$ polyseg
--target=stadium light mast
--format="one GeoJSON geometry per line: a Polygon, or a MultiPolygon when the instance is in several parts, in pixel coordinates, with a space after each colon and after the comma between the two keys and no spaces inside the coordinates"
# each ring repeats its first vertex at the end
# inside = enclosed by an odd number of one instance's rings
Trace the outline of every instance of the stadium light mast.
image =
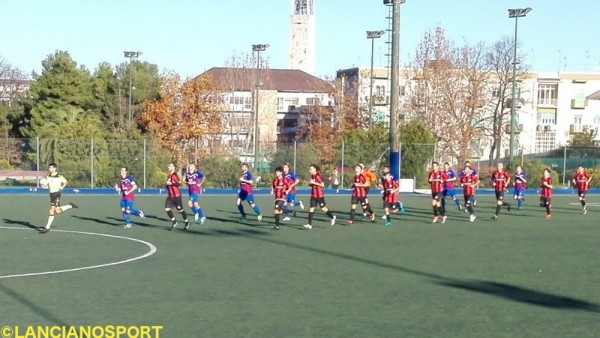
{"type": "Polygon", "coordinates": [[[400,10],[401,4],[405,3],[405,0],[383,0],[384,5],[392,5],[392,37],[391,41],[392,45],[391,52],[392,55],[390,68],[391,74],[390,97],[390,130],[389,134],[390,148],[390,169],[392,174],[395,179],[399,180],[400,164],[400,158],[398,136],[398,121],[399,81],[399,68],[400,56],[399,52],[400,44],[400,10]]]}
{"type": "Polygon", "coordinates": [[[517,43],[518,21],[518,17],[524,17],[533,9],[529,7],[525,8],[508,9],[509,14],[509,18],[515,18],[514,39],[513,58],[512,81],[511,109],[510,116],[510,125],[509,156],[509,161],[512,161],[513,157],[514,142],[515,130],[515,113],[516,91],[516,78],[517,56],[517,43]]]}
{"type": "Polygon", "coordinates": [[[257,56],[256,73],[256,81],[254,91],[254,101],[255,106],[254,119],[254,166],[256,171],[258,167],[258,161],[260,144],[259,137],[259,93],[261,85],[260,76],[260,69],[261,71],[260,62],[260,53],[267,50],[266,49],[271,45],[267,44],[253,44],[252,47],[253,54],[255,51],[257,56]]]}
{"type": "Polygon", "coordinates": [[[375,39],[379,38],[384,35],[385,32],[382,30],[378,31],[367,31],[367,39],[371,39],[371,49],[370,72],[370,83],[369,104],[369,108],[368,115],[369,119],[368,126],[369,130],[371,130],[372,125],[373,97],[373,92],[374,80],[373,76],[374,66],[374,43],[375,39]]]}
{"type": "Polygon", "coordinates": [[[129,66],[128,64],[129,72],[129,89],[128,110],[128,121],[130,125],[132,122],[132,88],[133,90],[132,81],[132,71],[131,66],[133,58],[137,58],[143,53],[139,51],[124,51],[124,56],[129,59],[129,66]]]}

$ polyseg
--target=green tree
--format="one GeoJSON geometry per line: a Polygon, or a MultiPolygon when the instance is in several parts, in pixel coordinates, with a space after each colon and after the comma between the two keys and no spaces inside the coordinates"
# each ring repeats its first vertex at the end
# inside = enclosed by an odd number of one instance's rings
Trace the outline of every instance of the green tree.
{"type": "Polygon", "coordinates": [[[419,120],[414,119],[407,123],[400,126],[399,131],[399,140],[401,144],[401,177],[416,178],[416,185],[420,187],[427,185],[426,171],[427,165],[434,157],[434,147],[436,140],[425,124],[419,120]]]}
{"type": "MultiPolygon", "coordinates": [[[[376,125],[370,130],[357,129],[344,131],[342,134],[342,139],[344,143],[344,161],[348,166],[352,167],[359,163],[363,163],[368,167],[379,167],[387,164],[388,156],[384,156],[388,153],[389,139],[389,134],[387,129],[380,125],[376,125]]],[[[341,162],[341,153],[338,156],[338,163],[341,162]]]]}
{"type": "Polygon", "coordinates": [[[569,147],[595,147],[596,145],[594,139],[594,135],[591,133],[583,132],[585,133],[578,133],[572,134],[570,139],[568,142],[569,147]]]}

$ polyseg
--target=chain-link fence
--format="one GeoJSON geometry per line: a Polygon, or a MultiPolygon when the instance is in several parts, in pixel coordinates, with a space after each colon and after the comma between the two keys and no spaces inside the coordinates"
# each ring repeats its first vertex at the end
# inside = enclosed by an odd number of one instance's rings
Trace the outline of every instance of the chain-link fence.
{"type": "MultiPolygon", "coordinates": [[[[5,138],[0,140],[0,181],[3,185],[18,186],[36,186],[39,178],[47,174],[47,165],[53,162],[58,164],[59,170],[69,181],[70,187],[89,188],[112,187],[117,180],[120,167],[126,167],[142,188],[163,187],[167,164],[176,156],[151,140],[141,139],[122,139],[116,140],[94,139],[19,139],[5,138]]],[[[255,162],[253,154],[219,144],[213,145],[197,140],[188,140],[180,143],[184,145],[182,162],[195,163],[207,177],[207,187],[228,188],[237,186],[241,162],[247,162],[252,166],[254,174],[261,177],[259,184],[268,185],[271,181],[275,167],[287,162],[303,183],[309,180],[308,168],[312,164],[319,165],[327,186],[333,184],[334,169],[338,170],[340,188],[350,187],[355,165],[361,163],[376,173],[389,164],[389,144],[361,144],[343,143],[327,144],[305,143],[262,143],[255,162]]],[[[401,157],[400,178],[415,178],[418,186],[424,184],[427,165],[434,159],[435,144],[400,144],[401,157]]],[[[181,168],[187,163],[178,163],[181,168]]]]}
{"type": "Polygon", "coordinates": [[[579,165],[589,169],[598,167],[600,164],[600,147],[564,147],[542,154],[522,155],[521,161],[539,161],[558,173],[559,179],[558,183],[565,187],[570,187],[574,171],[579,165]]]}

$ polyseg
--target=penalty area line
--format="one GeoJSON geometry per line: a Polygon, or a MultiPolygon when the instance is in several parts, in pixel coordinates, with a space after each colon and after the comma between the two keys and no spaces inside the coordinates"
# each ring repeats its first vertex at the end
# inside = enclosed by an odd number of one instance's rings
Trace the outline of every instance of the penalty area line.
{"type": "MultiPolygon", "coordinates": [[[[122,236],[88,232],[64,230],[52,230],[52,232],[72,233],[77,234],[97,236],[118,239],[122,239],[143,244],[149,248],[147,252],[139,256],[114,262],[80,267],[68,269],[54,270],[49,271],[28,273],[8,275],[0,276],[0,280],[2,279],[37,276],[48,275],[72,272],[95,269],[119,265],[125,264],[146,258],[153,255],[157,252],[157,248],[152,243],[145,241],[133,238],[122,236]]],[[[0,226],[0,229],[17,230],[34,230],[32,229],[26,229],[0,226]]]]}

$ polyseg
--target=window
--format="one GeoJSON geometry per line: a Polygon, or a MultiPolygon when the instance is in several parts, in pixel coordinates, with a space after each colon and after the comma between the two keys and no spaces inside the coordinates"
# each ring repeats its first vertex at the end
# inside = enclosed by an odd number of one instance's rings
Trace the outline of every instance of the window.
{"type": "Polygon", "coordinates": [[[549,105],[556,106],[557,100],[557,84],[538,84],[538,96],[537,105],[549,105]]]}
{"type": "Polygon", "coordinates": [[[556,132],[552,131],[544,131],[540,132],[536,132],[535,153],[542,153],[550,151],[555,149],[556,132]]]}
{"type": "Polygon", "coordinates": [[[315,106],[320,105],[320,101],[319,98],[307,98],[307,105],[315,106]]]}
{"type": "Polygon", "coordinates": [[[289,106],[298,106],[299,104],[299,98],[286,98],[284,101],[284,107],[286,110],[289,109],[289,106]]]}
{"type": "Polygon", "coordinates": [[[593,119],[594,126],[595,125],[600,125],[600,115],[595,115],[593,119]]]}
{"type": "Polygon", "coordinates": [[[284,99],[282,98],[277,98],[277,111],[284,111],[284,99]]]}
{"type": "Polygon", "coordinates": [[[582,117],[581,115],[578,115],[574,116],[574,124],[577,125],[581,125],[582,121],[582,117]]]}

